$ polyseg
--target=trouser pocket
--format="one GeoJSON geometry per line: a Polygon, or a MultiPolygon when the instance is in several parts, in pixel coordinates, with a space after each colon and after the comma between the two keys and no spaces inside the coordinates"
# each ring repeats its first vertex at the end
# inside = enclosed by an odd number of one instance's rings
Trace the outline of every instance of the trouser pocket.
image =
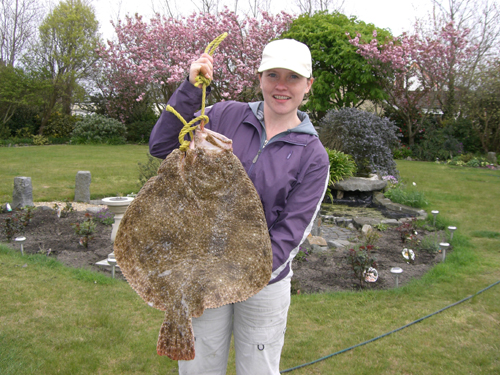
{"type": "Polygon", "coordinates": [[[279,366],[281,353],[284,343],[284,337],[286,329],[286,317],[284,323],[271,327],[257,328],[240,326],[234,328],[234,334],[236,358],[236,367],[238,375],[254,374],[265,375],[274,375],[279,374],[279,366]]]}

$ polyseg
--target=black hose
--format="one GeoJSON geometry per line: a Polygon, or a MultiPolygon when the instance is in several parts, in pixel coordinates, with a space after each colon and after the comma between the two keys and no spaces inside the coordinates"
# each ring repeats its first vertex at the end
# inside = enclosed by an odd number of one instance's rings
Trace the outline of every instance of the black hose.
{"type": "Polygon", "coordinates": [[[394,330],[379,336],[358,344],[342,350],[331,354],[310,362],[294,367],[285,370],[279,371],[282,373],[290,372],[294,370],[308,366],[327,359],[336,355],[343,353],[372,342],[399,331],[424,320],[432,316],[442,312],[448,309],[464,302],[480,294],[496,285],[500,283],[500,280],[474,294],[463,299],[426,316],[416,320],[412,322],[394,330]]]}

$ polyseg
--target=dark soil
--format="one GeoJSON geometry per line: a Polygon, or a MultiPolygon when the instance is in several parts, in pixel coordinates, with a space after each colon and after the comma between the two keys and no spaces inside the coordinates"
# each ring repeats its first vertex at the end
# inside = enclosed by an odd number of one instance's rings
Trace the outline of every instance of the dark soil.
{"type": "MultiPolygon", "coordinates": [[[[292,293],[317,293],[335,291],[353,291],[363,289],[389,289],[395,287],[395,276],[389,271],[394,267],[399,267],[403,269],[403,273],[398,275],[398,282],[399,286],[406,284],[411,280],[421,278],[429,269],[442,260],[442,254],[438,252],[431,252],[423,250],[415,250],[415,260],[411,263],[403,257],[402,252],[408,245],[403,244],[400,233],[393,227],[378,233],[382,235],[371,252],[376,261],[376,268],[378,272],[378,278],[376,282],[362,282],[355,276],[349,261],[349,248],[341,249],[330,249],[324,252],[313,252],[302,259],[298,256],[293,262],[292,293]]],[[[420,241],[430,235],[432,240],[436,239],[438,243],[444,241],[444,232],[431,232],[427,230],[419,229],[417,237],[420,241]]],[[[353,237],[359,236],[359,232],[353,232],[353,237]]],[[[362,241],[352,241],[362,246],[362,241]]],[[[452,250],[448,248],[447,253],[452,250]]]]}
{"type": "MultiPolygon", "coordinates": [[[[107,258],[108,254],[113,251],[112,244],[110,239],[112,226],[103,224],[98,222],[94,233],[86,248],[79,244],[80,236],[76,235],[72,224],[84,222],[85,217],[85,213],[81,211],[74,211],[69,213],[67,217],[58,217],[54,210],[46,208],[37,208],[30,223],[26,227],[23,233],[17,233],[16,237],[25,236],[26,240],[23,244],[25,254],[42,254],[56,258],[65,265],[77,268],[84,268],[111,274],[111,272],[95,265],[96,262],[107,258]]],[[[4,226],[5,218],[13,214],[3,213],[0,216],[0,226],[4,226]]],[[[5,243],[7,239],[3,230],[0,230],[0,242],[5,243]]],[[[12,239],[10,246],[16,249],[20,250],[20,244],[12,239]]]]}
{"type": "MultiPolygon", "coordinates": [[[[21,235],[16,233],[16,237],[23,236],[27,238],[23,244],[24,252],[28,254],[42,254],[55,258],[67,266],[84,268],[111,275],[110,269],[97,266],[95,263],[106,258],[113,250],[110,238],[112,227],[98,222],[96,230],[87,248],[79,244],[80,237],[76,235],[72,224],[84,221],[84,212],[78,211],[70,212],[67,217],[58,217],[53,210],[41,207],[34,210],[34,216],[21,235]]],[[[353,272],[348,260],[348,250],[331,249],[323,252],[317,252],[307,255],[307,260],[294,260],[293,265],[294,275],[292,281],[293,291],[301,293],[306,293],[351,290],[357,290],[361,288],[359,281],[353,276],[353,272]]],[[[375,255],[379,276],[377,281],[373,283],[363,283],[363,288],[376,289],[384,289],[393,288],[395,284],[394,276],[390,274],[391,267],[401,267],[404,271],[399,277],[399,285],[403,285],[413,278],[419,278],[443,257],[438,253],[429,253],[421,250],[416,252],[416,258],[414,263],[408,263],[402,256],[401,251],[405,247],[401,241],[400,234],[393,228],[380,232],[382,236],[376,244],[375,255]]],[[[0,243],[6,243],[7,239],[3,227],[5,219],[13,213],[0,213],[0,243]]],[[[418,237],[422,238],[427,235],[437,235],[420,230],[418,237]]],[[[20,244],[12,240],[10,246],[19,250],[20,244]]],[[[123,277],[119,272],[116,277],[123,277]]],[[[328,240],[326,231],[324,237],[328,240]]],[[[438,237],[443,235],[439,232],[438,237]]]]}

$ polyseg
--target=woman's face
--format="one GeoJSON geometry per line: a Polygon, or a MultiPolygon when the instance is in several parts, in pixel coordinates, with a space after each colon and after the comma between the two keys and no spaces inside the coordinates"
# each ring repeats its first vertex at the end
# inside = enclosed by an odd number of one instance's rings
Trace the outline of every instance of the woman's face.
{"type": "Polygon", "coordinates": [[[305,94],[309,92],[314,79],[308,79],[288,69],[276,68],[262,72],[259,78],[265,104],[267,105],[270,110],[279,115],[285,115],[293,112],[295,113],[302,102],[305,94]]]}

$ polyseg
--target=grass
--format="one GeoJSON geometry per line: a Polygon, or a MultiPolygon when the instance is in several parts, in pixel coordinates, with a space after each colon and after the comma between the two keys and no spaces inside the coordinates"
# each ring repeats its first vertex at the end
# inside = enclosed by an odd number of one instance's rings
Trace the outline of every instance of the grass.
{"type": "MultiPolygon", "coordinates": [[[[68,269],[42,256],[24,257],[2,246],[0,255],[0,374],[156,374],[175,373],[177,363],[156,355],[155,344],[164,314],[146,306],[127,284],[85,271],[68,269]]],[[[433,163],[398,161],[399,173],[410,183],[414,181],[429,201],[428,210],[440,210],[437,221],[442,228],[452,224],[458,228],[453,237],[453,251],[447,254],[446,262],[437,265],[421,279],[395,290],[334,293],[292,296],[281,369],[288,369],[344,349],[386,333],[441,309],[500,280],[500,242],[497,237],[500,211],[500,172],[468,168],[462,169],[433,163]]],[[[497,337],[500,326],[500,284],[470,300],[381,339],[292,372],[298,374],[487,374],[500,373],[500,342],[497,337]]],[[[235,374],[233,358],[226,373],[235,374]]]]}
{"type": "Polygon", "coordinates": [[[425,208],[428,204],[423,193],[412,186],[411,187],[399,185],[386,191],[384,195],[392,201],[392,202],[401,204],[416,208],[425,208]]]}
{"type": "Polygon", "coordinates": [[[140,145],[108,146],[104,145],[90,145],[86,146],[76,145],[52,145],[36,147],[0,147],[0,177],[0,202],[12,202],[14,177],[31,177],[34,201],[74,200],[75,179],[78,171],[90,171],[92,180],[90,187],[91,199],[97,199],[110,196],[124,195],[138,191],[138,162],[147,162],[148,146],[140,145]]]}

